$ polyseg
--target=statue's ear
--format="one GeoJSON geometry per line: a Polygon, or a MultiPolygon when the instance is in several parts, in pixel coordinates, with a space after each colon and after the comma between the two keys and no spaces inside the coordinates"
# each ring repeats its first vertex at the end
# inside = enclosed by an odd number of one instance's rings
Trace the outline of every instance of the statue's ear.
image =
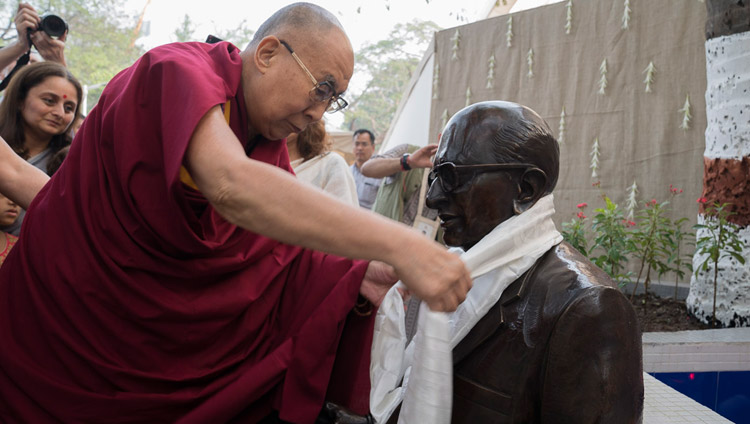
{"type": "Polygon", "coordinates": [[[533,206],[544,194],[545,187],[547,183],[547,176],[545,172],[535,167],[525,170],[520,179],[519,184],[519,193],[514,200],[513,208],[516,214],[521,214],[533,206]]]}

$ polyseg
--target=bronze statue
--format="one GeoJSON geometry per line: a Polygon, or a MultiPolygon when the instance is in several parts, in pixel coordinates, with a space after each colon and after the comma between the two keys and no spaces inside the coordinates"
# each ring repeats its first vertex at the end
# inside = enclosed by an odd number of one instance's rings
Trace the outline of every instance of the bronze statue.
{"type": "MultiPolygon", "coordinates": [[[[640,420],[643,406],[642,355],[640,334],[633,309],[608,276],[564,241],[550,249],[524,274],[504,290],[499,300],[453,350],[454,370],[453,423],[634,423],[640,420]]],[[[543,196],[553,192],[558,176],[559,160],[558,144],[543,119],[529,108],[513,103],[493,101],[475,104],[457,113],[445,128],[433,169],[434,180],[427,195],[427,206],[437,209],[442,220],[447,244],[469,249],[500,223],[529,209],[543,196]],[[521,168],[479,167],[475,165],[512,163],[529,164],[521,168]]]]}
{"type": "MultiPolygon", "coordinates": [[[[641,338],[633,308],[608,276],[562,239],[551,220],[554,209],[551,194],[556,184],[559,170],[559,146],[544,120],[532,110],[514,103],[496,101],[477,103],[456,113],[445,127],[432,170],[426,205],[439,211],[446,244],[464,249],[462,257],[475,276],[471,261],[483,253],[494,269],[475,279],[466,301],[477,311],[462,333],[454,328],[461,326],[463,304],[452,316],[453,392],[452,423],[636,423],[641,421],[644,391],[643,387],[641,338]],[[475,292],[493,293],[491,300],[471,298],[475,292]]],[[[371,404],[371,412],[380,420],[395,423],[403,413],[408,423],[423,417],[416,408],[406,413],[406,394],[393,414],[371,404]]],[[[401,393],[418,386],[414,368],[426,358],[414,355],[407,389],[403,379],[401,393]]],[[[339,422],[356,422],[341,414],[339,422]]],[[[440,403],[427,401],[428,408],[440,403]]],[[[446,365],[450,374],[450,359],[446,365]]]]}

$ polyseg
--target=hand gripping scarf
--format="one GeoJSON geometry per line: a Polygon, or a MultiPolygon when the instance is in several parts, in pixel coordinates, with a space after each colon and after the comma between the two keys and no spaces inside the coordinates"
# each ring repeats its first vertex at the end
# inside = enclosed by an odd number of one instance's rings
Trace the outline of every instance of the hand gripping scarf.
{"type": "Polygon", "coordinates": [[[407,345],[406,340],[404,301],[397,288],[405,286],[400,282],[389,291],[380,307],[376,320],[370,371],[372,386],[370,397],[371,413],[378,423],[386,422],[399,404],[403,402],[398,423],[449,423],[451,419],[453,368],[452,350],[500,298],[505,288],[527,271],[549,249],[563,240],[551,217],[555,213],[552,194],[542,198],[530,209],[503,222],[466,252],[459,249],[451,249],[460,255],[473,276],[473,286],[464,302],[452,313],[433,312],[422,302],[419,315],[418,330],[413,340],[407,345]]]}

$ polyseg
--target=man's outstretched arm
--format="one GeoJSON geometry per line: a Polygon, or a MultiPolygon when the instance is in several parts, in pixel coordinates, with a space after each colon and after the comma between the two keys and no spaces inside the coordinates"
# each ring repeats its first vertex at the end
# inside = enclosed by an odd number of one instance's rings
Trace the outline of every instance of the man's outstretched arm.
{"type": "Polygon", "coordinates": [[[186,165],[198,188],[224,218],[238,226],[283,242],[350,258],[382,261],[394,267],[397,275],[416,295],[425,300],[432,310],[453,311],[464,298],[471,285],[469,273],[458,257],[449,253],[441,246],[418,233],[400,224],[340,201],[299,181],[292,175],[274,166],[250,159],[245,155],[241,144],[225,122],[219,106],[211,109],[199,122],[189,144],[186,155],[186,165]]]}
{"type": "Polygon", "coordinates": [[[42,171],[38,169],[16,154],[5,141],[4,139],[0,138],[0,193],[1,193],[26,210],[33,199],[50,178],[42,171]]]}
{"type": "MultiPolygon", "coordinates": [[[[361,170],[362,174],[368,177],[377,178],[382,178],[404,170],[402,166],[402,154],[392,155],[393,149],[383,155],[374,156],[362,165],[361,170]]],[[[406,162],[409,168],[428,168],[432,167],[431,157],[435,154],[438,145],[428,145],[419,149],[412,154],[408,155],[406,162]]]]}

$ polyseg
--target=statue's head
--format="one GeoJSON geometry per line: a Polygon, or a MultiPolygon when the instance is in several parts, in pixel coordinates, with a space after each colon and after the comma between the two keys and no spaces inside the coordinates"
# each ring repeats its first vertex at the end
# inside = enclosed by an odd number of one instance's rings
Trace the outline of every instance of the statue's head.
{"type": "Polygon", "coordinates": [[[443,131],[430,176],[430,186],[427,195],[427,206],[438,210],[441,219],[446,244],[468,250],[499,224],[516,214],[521,214],[532,206],[543,196],[552,192],[557,181],[559,168],[559,147],[547,124],[536,112],[522,105],[501,101],[488,101],[472,105],[461,110],[450,119],[443,131]]]}

